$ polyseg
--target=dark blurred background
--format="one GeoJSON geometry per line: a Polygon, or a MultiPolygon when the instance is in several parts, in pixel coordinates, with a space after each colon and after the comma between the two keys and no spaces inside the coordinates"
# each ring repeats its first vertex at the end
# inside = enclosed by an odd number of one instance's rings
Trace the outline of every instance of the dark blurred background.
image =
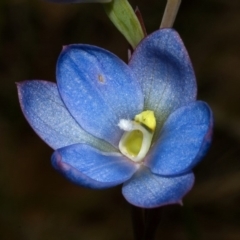
{"type": "MultiPolygon", "coordinates": [[[[89,190],[74,186],[51,168],[50,159],[52,151],[31,129],[22,115],[18,102],[15,82],[31,79],[39,79],[55,81],[55,65],[62,46],[71,43],[85,43],[97,45],[112,51],[123,59],[127,59],[127,42],[113,26],[106,16],[100,4],[59,5],[48,3],[42,0],[0,0],[0,7],[0,240],[7,240],[128,240],[132,239],[130,208],[122,196],[120,187],[102,191],[89,190]]],[[[176,22],[174,26],[182,37],[188,50],[196,72],[199,88],[198,98],[208,102],[212,108],[215,116],[215,127],[213,143],[208,154],[195,170],[196,176],[196,183],[193,189],[184,199],[184,207],[170,206],[164,208],[156,239],[179,240],[213,240],[236,240],[240,239],[240,120],[240,0],[183,0],[176,22]]],[[[143,15],[148,33],[156,30],[159,26],[164,9],[166,0],[131,0],[132,7],[138,5],[143,15]]]]}

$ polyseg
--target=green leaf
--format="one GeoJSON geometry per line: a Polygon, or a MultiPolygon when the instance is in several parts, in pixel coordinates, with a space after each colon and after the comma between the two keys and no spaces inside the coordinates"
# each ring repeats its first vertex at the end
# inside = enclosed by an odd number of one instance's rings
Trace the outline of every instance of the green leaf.
{"type": "Polygon", "coordinates": [[[127,0],[113,0],[113,1],[109,3],[103,4],[105,11],[110,19],[117,28],[124,36],[133,48],[134,49],[135,49],[139,42],[144,38],[144,34],[140,23],[138,19],[131,6],[127,0]]]}

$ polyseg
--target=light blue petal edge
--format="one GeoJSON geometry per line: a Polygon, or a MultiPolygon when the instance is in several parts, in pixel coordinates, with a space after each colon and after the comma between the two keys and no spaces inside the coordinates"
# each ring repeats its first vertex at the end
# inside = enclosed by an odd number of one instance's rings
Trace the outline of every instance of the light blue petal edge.
{"type": "Polygon", "coordinates": [[[153,208],[171,204],[182,204],[182,199],[187,192],[190,191],[194,183],[194,173],[186,173],[188,174],[172,177],[164,177],[154,174],[147,168],[144,167],[138,171],[137,171],[131,179],[124,183],[122,190],[124,196],[128,202],[138,207],[145,208],[153,208]]]}
{"type": "Polygon", "coordinates": [[[20,104],[24,115],[31,126],[38,135],[51,147],[55,149],[70,145],[77,143],[86,143],[98,148],[104,151],[117,151],[111,145],[101,140],[94,137],[82,129],[80,126],[70,114],[66,108],[59,95],[58,90],[56,84],[48,81],[33,80],[31,81],[25,81],[17,84],[20,104]]]}
{"type": "Polygon", "coordinates": [[[64,48],[58,59],[56,75],[57,75],[57,83],[61,97],[70,112],[81,126],[84,129],[93,135],[106,141],[117,147],[123,132],[118,126],[120,119],[133,119],[135,115],[142,111],[143,107],[143,96],[140,86],[131,70],[123,61],[113,54],[101,48],[88,45],[75,44],[64,47],[64,48]]]}
{"type": "Polygon", "coordinates": [[[154,111],[157,121],[157,125],[154,140],[158,137],[161,128],[168,115],[176,109],[196,100],[197,88],[194,71],[186,49],[178,33],[173,29],[161,29],[146,37],[138,46],[134,52],[130,60],[129,65],[135,74],[142,88],[144,95],[144,109],[154,111]]]}
{"type": "Polygon", "coordinates": [[[182,174],[189,171],[200,161],[207,151],[210,145],[212,137],[213,118],[212,111],[206,103],[201,101],[197,101],[178,109],[169,116],[164,125],[160,134],[160,137],[153,147],[150,151],[148,158],[145,162],[145,165],[152,169],[150,170],[157,174],[168,176],[182,174]]]}
{"type": "Polygon", "coordinates": [[[100,189],[112,187],[120,184],[124,182],[130,178],[135,173],[138,166],[118,153],[108,153],[102,152],[88,145],[84,144],[76,144],[59,149],[57,149],[52,156],[52,164],[56,170],[63,174],[66,178],[75,183],[81,186],[89,188],[100,189]]]}

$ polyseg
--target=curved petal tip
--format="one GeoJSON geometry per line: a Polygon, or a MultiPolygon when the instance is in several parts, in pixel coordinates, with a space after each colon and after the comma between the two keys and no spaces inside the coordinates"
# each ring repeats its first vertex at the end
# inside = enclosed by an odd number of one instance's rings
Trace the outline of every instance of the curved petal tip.
{"type": "Polygon", "coordinates": [[[122,192],[127,201],[136,206],[144,208],[153,208],[171,204],[182,204],[182,199],[188,191],[190,191],[194,183],[194,173],[189,173],[184,175],[172,177],[164,177],[154,174],[147,168],[143,168],[134,175],[131,179],[126,182],[123,186],[122,192]]]}
{"type": "Polygon", "coordinates": [[[99,189],[108,188],[122,183],[129,179],[135,172],[137,168],[136,165],[124,158],[121,154],[117,153],[108,153],[102,152],[88,145],[84,144],[75,144],[56,150],[52,156],[52,163],[55,169],[61,173],[67,178],[73,182],[79,185],[90,188],[99,189]]]}

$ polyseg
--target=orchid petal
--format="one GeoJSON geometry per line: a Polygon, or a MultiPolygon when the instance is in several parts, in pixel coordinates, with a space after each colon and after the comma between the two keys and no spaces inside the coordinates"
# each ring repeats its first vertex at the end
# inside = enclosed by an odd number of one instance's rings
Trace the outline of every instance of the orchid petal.
{"type": "Polygon", "coordinates": [[[201,159],[210,145],[211,140],[213,120],[211,111],[207,104],[201,101],[197,101],[186,106],[178,109],[169,116],[162,129],[160,137],[150,152],[148,159],[145,163],[147,166],[151,168],[151,171],[157,174],[168,176],[177,174],[181,174],[193,168],[201,159]]]}
{"type": "Polygon", "coordinates": [[[114,151],[113,147],[107,143],[101,140],[94,137],[82,129],[80,126],[71,115],[66,108],[59,95],[57,87],[55,83],[44,81],[32,80],[34,81],[26,81],[18,84],[18,90],[21,107],[24,114],[29,123],[35,131],[48,145],[54,149],[60,148],[65,146],[70,145],[77,143],[86,143],[105,151],[114,151]]]}
{"type": "Polygon", "coordinates": [[[140,87],[128,66],[117,57],[111,53],[103,49],[94,46],[86,45],[70,45],[64,49],[59,58],[57,66],[57,81],[61,97],[70,112],[84,129],[96,137],[103,139],[118,147],[118,143],[123,133],[121,129],[117,125],[121,119],[133,119],[135,115],[141,111],[143,107],[143,97],[140,87]]]}
{"type": "Polygon", "coordinates": [[[52,157],[52,163],[54,167],[70,180],[79,185],[86,187],[99,189],[104,188],[115,186],[124,182],[130,178],[134,174],[137,169],[137,165],[123,157],[120,153],[110,153],[102,152],[88,145],[84,144],[76,144],[62,148],[55,151],[52,157]]]}
{"type": "Polygon", "coordinates": [[[136,206],[144,208],[151,208],[177,203],[181,204],[181,201],[184,195],[192,188],[194,181],[194,177],[193,173],[189,173],[184,175],[172,177],[164,177],[151,173],[149,169],[144,167],[137,172],[136,172],[132,178],[126,182],[123,186],[122,192],[127,201],[136,206]]]}
{"type": "Polygon", "coordinates": [[[170,113],[176,109],[183,106],[196,99],[196,92],[197,90],[195,76],[188,54],[180,37],[177,32],[172,29],[163,29],[155,32],[144,39],[137,47],[130,60],[129,65],[135,74],[142,88],[145,97],[144,101],[144,109],[146,109],[154,111],[157,121],[155,140],[159,135],[160,130],[164,122],[170,113]]]}

